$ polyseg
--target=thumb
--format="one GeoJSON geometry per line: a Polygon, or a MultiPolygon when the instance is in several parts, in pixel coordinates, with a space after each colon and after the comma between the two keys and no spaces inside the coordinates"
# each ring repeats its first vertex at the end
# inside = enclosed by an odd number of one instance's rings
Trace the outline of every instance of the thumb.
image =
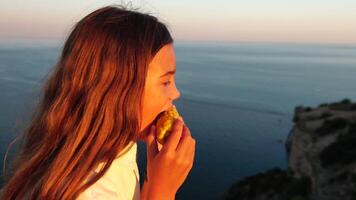
{"type": "Polygon", "coordinates": [[[147,160],[149,161],[153,159],[159,151],[158,150],[157,145],[155,141],[156,127],[155,125],[152,125],[150,129],[150,131],[147,137],[147,160]]]}

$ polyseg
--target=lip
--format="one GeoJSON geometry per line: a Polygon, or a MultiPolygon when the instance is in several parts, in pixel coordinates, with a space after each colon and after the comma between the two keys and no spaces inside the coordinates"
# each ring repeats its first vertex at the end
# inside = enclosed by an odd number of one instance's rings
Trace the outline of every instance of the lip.
{"type": "Polygon", "coordinates": [[[170,103],[168,107],[161,112],[160,113],[167,111],[173,108],[174,106],[175,108],[175,105],[171,103],[170,103]]]}
{"type": "Polygon", "coordinates": [[[155,125],[159,117],[160,116],[166,111],[170,110],[171,108],[176,107],[174,104],[170,104],[170,106],[166,109],[157,114],[156,118],[153,120],[153,122],[155,125]]]}
{"type": "Polygon", "coordinates": [[[175,105],[171,103],[168,109],[166,110],[169,110],[173,108],[177,108],[176,107],[175,105]]]}

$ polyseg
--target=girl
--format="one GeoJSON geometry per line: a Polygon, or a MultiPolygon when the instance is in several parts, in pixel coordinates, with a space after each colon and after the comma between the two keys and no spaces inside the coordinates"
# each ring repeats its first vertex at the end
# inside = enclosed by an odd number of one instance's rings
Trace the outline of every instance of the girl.
{"type": "Polygon", "coordinates": [[[170,108],[180,95],[175,83],[175,58],[173,40],[166,26],[155,17],[118,6],[109,6],[97,10],[86,16],[75,25],[65,43],[59,60],[43,88],[43,95],[31,122],[24,135],[24,144],[6,177],[6,181],[1,193],[1,200],[27,199],[54,200],[63,199],[68,200],[81,199],[124,200],[132,199],[165,200],[174,199],[176,193],[185,180],[193,165],[195,148],[195,142],[182,118],[176,120],[171,134],[163,146],[159,146],[155,139],[155,129],[154,122],[158,114],[170,108]],[[147,167],[145,181],[140,189],[136,160],[137,140],[145,140],[147,147],[147,167]]]}

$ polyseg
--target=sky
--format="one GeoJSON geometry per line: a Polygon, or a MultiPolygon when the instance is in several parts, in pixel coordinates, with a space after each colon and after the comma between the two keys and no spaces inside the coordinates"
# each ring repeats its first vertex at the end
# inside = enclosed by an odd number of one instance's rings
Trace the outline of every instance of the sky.
{"type": "Polygon", "coordinates": [[[204,41],[264,42],[322,43],[349,43],[356,44],[356,0],[224,0],[134,0],[130,1],[126,0],[115,1],[103,0],[98,1],[88,0],[63,0],[59,1],[39,0],[0,0],[0,39],[21,38],[33,38],[62,39],[66,37],[75,23],[94,10],[107,5],[116,4],[128,4],[140,11],[152,14],[157,17],[169,27],[175,40],[204,41]]]}

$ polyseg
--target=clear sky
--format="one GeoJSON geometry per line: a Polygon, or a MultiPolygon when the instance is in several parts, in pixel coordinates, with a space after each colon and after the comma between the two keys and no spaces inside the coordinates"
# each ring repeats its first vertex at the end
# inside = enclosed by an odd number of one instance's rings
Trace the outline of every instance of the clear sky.
{"type": "MultiPolygon", "coordinates": [[[[136,0],[131,2],[134,7],[139,7],[141,11],[149,12],[157,17],[167,24],[176,40],[197,40],[230,41],[294,42],[338,43],[351,43],[356,44],[356,0],[226,0],[136,0]]],[[[96,1],[88,0],[60,0],[56,1],[48,0],[0,0],[0,39],[9,38],[65,38],[73,24],[92,11],[105,5],[125,3],[129,0],[119,1],[100,0],[96,1]]]]}

